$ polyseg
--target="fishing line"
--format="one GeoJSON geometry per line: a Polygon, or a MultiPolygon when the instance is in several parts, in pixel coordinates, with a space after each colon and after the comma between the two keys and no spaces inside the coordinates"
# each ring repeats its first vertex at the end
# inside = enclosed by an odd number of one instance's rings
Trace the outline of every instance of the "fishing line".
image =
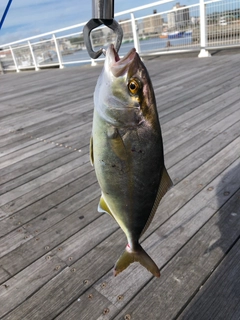
{"type": "Polygon", "coordinates": [[[0,22],[0,28],[1,30],[4,21],[7,15],[9,9],[12,2],[12,0],[9,0],[6,8],[3,14],[2,18],[0,22]]]}

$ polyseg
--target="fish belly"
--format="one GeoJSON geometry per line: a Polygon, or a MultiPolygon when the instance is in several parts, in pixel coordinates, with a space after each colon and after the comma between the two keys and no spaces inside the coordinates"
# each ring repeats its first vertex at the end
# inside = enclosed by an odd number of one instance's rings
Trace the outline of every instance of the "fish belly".
{"type": "Polygon", "coordinates": [[[95,113],[93,128],[93,145],[94,165],[98,181],[101,188],[104,199],[110,209],[112,214],[125,233],[127,237],[133,240],[137,242],[147,222],[156,198],[161,178],[162,172],[164,167],[161,132],[157,132],[143,126],[134,128],[117,128],[105,122],[95,113]]]}

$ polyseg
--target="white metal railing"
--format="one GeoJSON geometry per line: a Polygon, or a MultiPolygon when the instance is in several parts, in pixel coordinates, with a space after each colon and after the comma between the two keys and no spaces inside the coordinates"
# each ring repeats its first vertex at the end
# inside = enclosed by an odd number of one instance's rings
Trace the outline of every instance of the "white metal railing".
{"type": "MultiPolygon", "coordinates": [[[[240,0],[214,0],[210,1],[196,0],[196,4],[185,6],[179,3],[175,4],[171,10],[136,18],[134,12],[150,7],[158,8],[162,4],[174,0],[163,0],[115,14],[122,27],[124,35],[123,41],[120,51],[120,55],[126,54],[131,47],[135,46],[140,55],[152,55],[188,51],[199,51],[199,57],[204,57],[209,56],[209,49],[232,47],[233,46],[240,46],[240,0]]],[[[86,22],[76,25],[5,44],[0,46],[0,71],[14,70],[18,72],[24,69],[33,69],[38,70],[43,67],[58,66],[61,68],[68,65],[83,63],[94,63],[89,57],[84,43],[82,30],[86,22]]],[[[91,35],[93,46],[96,50],[100,47],[114,41],[115,34],[108,27],[100,27],[92,31],[91,35]]]]}

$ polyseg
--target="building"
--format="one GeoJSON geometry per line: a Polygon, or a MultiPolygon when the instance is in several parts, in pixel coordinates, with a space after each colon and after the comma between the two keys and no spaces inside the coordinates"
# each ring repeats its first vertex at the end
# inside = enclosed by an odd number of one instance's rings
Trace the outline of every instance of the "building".
{"type": "Polygon", "coordinates": [[[157,14],[156,15],[156,10],[154,10],[154,14],[150,16],[143,19],[143,32],[145,35],[148,34],[157,34],[161,32],[162,32],[163,18],[162,20],[161,15],[157,14]]]}
{"type": "Polygon", "coordinates": [[[124,39],[127,40],[133,38],[132,26],[131,21],[132,20],[126,19],[124,20],[119,20],[119,22],[122,28],[123,32],[124,39]]]}
{"type": "Polygon", "coordinates": [[[178,29],[186,27],[189,23],[190,19],[189,10],[185,5],[180,5],[179,1],[174,7],[173,5],[173,11],[167,14],[168,22],[168,26],[169,30],[178,29]]]}

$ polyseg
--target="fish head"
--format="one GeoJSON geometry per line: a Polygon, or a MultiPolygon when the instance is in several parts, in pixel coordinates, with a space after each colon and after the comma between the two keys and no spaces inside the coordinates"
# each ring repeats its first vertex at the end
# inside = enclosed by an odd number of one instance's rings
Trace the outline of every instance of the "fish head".
{"type": "Polygon", "coordinates": [[[156,120],[156,106],[154,93],[149,75],[135,48],[131,49],[129,53],[121,59],[120,58],[113,45],[110,45],[106,52],[106,57],[103,69],[97,83],[94,95],[94,104],[100,117],[105,121],[116,127],[135,127],[140,125],[146,121],[156,120]]]}

